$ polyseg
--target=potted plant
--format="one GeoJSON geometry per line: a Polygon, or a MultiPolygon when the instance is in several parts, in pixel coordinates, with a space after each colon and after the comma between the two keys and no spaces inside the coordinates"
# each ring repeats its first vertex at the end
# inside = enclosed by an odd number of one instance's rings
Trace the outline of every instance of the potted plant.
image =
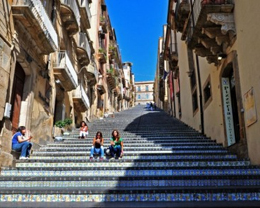
{"type": "Polygon", "coordinates": [[[65,134],[69,134],[68,130],[69,131],[73,130],[71,129],[72,119],[70,118],[65,118],[67,119],[57,121],[55,124],[56,127],[60,128],[61,132],[61,133],[65,135],[65,134]]]}

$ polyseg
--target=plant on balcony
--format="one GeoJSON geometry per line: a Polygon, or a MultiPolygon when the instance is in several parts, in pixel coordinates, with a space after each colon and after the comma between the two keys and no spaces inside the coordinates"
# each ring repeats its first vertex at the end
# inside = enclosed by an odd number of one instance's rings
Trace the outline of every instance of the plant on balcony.
{"type": "Polygon", "coordinates": [[[109,74],[113,75],[114,73],[114,68],[111,67],[110,69],[107,69],[107,74],[109,74]]]}

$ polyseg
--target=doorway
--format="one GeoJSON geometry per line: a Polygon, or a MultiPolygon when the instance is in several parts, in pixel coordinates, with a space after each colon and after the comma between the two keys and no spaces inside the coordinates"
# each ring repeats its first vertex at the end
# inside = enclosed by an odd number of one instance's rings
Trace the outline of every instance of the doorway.
{"type": "Polygon", "coordinates": [[[12,133],[15,133],[17,130],[19,126],[19,122],[21,105],[23,94],[24,85],[25,79],[25,73],[23,69],[19,63],[16,64],[16,65],[14,77],[13,87],[11,101],[12,106],[11,115],[12,129],[12,133]]]}

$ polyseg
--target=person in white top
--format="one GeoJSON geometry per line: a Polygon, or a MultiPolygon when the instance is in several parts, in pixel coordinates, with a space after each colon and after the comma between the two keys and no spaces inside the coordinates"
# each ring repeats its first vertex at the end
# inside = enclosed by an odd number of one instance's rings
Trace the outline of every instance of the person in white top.
{"type": "Polygon", "coordinates": [[[78,138],[85,139],[88,135],[88,127],[85,121],[81,121],[80,126],[80,133],[78,138]]]}

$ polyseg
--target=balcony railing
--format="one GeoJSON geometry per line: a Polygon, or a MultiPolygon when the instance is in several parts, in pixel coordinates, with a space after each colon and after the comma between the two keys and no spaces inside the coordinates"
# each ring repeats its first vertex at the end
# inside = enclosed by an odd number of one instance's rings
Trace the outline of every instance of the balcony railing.
{"type": "Polygon", "coordinates": [[[61,17],[70,36],[75,34],[75,33],[79,31],[80,23],[80,14],[77,2],[74,0],[61,0],[61,17]]]}
{"type": "Polygon", "coordinates": [[[80,110],[82,112],[86,111],[90,106],[89,99],[82,85],[80,85],[75,89],[77,90],[74,90],[72,94],[73,100],[73,102],[76,108],[80,110]]]}
{"type": "Polygon", "coordinates": [[[15,19],[19,20],[29,32],[30,34],[34,39],[43,54],[48,54],[57,50],[58,46],[58,37],[56,32],[40,0],[15,0],[17,1],[13,1],[12,8],[13,15],[15,19]]]}
{"type": "Polygon", "coordinates": [[[81,65],[88,65],[90,61],[91,55],[91,50],[89,42],[87,37],[85,33],[79,33],[79,38],[77,51],[78,59],[81,65]]]}
{"type": "Polygon", "coordinates": [[[91,14],[89,6],[89,0],[78,0],[79,2],[80,8],[81,20],[85,29],[90,29],[91,27],[91,14]]]}
{"type": "Polygon", "coordinates": [[[66,91],[69,91],[75,89],[78,85],[78,77],[76,72],[66,52],[67,51],[59,51],[61,52],[57,52],[56,55],[53,65],[54,74],[57,80],[58,79],[59,80],[66,91]]]}

